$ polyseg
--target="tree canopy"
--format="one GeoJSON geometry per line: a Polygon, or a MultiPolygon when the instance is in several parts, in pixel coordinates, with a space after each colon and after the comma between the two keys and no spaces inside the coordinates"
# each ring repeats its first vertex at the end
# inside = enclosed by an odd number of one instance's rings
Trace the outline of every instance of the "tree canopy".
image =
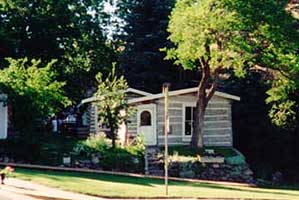
{"type": "MultiPolygon", "coordinates": [[[[281,105],[275,107],[273,113],[278,113],[280,106],[290,108],[293,103],[282,104],[286,99],[280,98],[281,91],[278,87],[277,81],[288,80],[292,77],[298,75],[298,33],[293,24],[295,20],[285,9],[288,1],[274,1],[270,0],[262,1],[248,0],[250,1],[232,0],[179,0],[171,14],[169,28],[170,35],[169,39],[174,43],[175,47],[168,50],[168,59],[175,59],[177,64],[181,65],[186,69],[198,69],[201,73],[200,82],[197,97],[197,111],[195,127],[195,132],[192,138],[192,144],[202,146],[202,132],[204,120],[203,116],[208,102],[212,96],[224,74],[232,70],[238,76],[243,76],[251,70],[272,69],[274,81],[273,88],[267,93],[270,95],[267,102],[281,105]]],[[[274,118],[278,115],[274,114],[274,118]]]]}
{"type": "Polygon", "coordinates": [[[114,51],[106,42],[106,36],[103,28],[106,24],[107,16],[103,10],[104,0],[94,1],[84,0],[80,1],[64,0],[57,1],[51,0],[45,0],[41,1],[33,0],[18,0],[12,1],[0,0],[0,62],[3,68],[5,65],[4,57],[20,58],[27,57],[30,59],[40,59],[45,63],[49,62],[53,59],[58,59],[53,68],[58,74],[58,80],[66,80],[66,84],[64,88],[68,95],[73,100],[79,100],[84,94],[84,90],[89,87],[97,85],[93,75],[100,71],[104,72],[109,70],[111,62],[115,57],[114,51]],[[99,66],[107,66],[109,69],[104,69],[99,66]]]}
{"type": "Polygon", "coordinates": [[[12,114],[15,128],[20,131],[21,130],[24,134],[24,131],[29,132],[33,130],[37,120],[42,120],[47,118],[61,110],[65,106],[69,105],[70,101],[65,95],[63,90],[64,82],[55,81],[56,74],[51,70],[55,61],[55,60],[44,65],[42,64],[41,60],[28,60],[27,58],[23,59],[17,59],[8,58],[9,66],[1,70],[0,71],[0,85],[2,91],[8,94],[8,100],[10,105],[11,103],[13,110],[12,114]]]}
{"type": "Polygon", "coordinates": [[[174,0],[163,1],[157,0],[119,0],[116,5],[118,17],[122,20],[118,33],[114,34],[114,37],[124,48],[119,57],[119,63],[130,86],[133,87],[152,92],[160,92],[163,82],[171,82],[173,87],[177,87],[182,85],[183,79],[180,75],[180,69],[175,67],[171,61],[164,60],[165,52],[160,51],[161,48],[171,45],[167,38],[169,35],[167,28],[169,20],[169,15],[174,5],[174,0]]]}

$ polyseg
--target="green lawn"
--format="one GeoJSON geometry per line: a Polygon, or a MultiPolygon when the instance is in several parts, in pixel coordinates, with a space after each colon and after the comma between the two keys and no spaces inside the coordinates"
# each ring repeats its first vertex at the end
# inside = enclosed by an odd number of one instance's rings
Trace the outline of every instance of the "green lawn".
{"type": "MultiPolygon", "coordinates": [[[[17,178],[28,180],[46,185],[60,188],[65,190],[106,197],[164,197],[164,191],[163,180],[144,178],[139,178],[123,176],[118,176],[101,174],[85,173],[58,172],[56,171],[43,171],[23,169],[17,168],[15,174],[17,178]]],[[[187,197],[210,198],[223,198],[246,199],[269,199],[273,200],[278,199],[299,200],[299,191],[295,189],[271,189],[235,186],[206,183],[195,183],[174,181],[170,181],[169,191],[170,197],[187,197]]]]}

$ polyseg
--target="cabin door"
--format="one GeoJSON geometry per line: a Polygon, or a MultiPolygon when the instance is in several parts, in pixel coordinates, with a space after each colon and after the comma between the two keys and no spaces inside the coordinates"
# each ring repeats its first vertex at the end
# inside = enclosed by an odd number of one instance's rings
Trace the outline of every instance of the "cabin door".
{"type": "Polygon", "coordinates": [[[145,145],[155,145],[157,144],[156,125],[156,105],[154,104],[148,104],[144,105],[141,105],[137,107],[137,127],[138,134],[142,134],[144,137],[144,141],[145,145]]]}

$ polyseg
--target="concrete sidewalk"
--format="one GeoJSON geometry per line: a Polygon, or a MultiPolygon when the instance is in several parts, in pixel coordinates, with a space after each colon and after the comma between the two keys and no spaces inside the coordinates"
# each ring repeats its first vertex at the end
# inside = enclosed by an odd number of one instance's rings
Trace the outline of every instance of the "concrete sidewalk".
{"type": "MultiPolygon", "coordinates": [[[[109,198],[104,198],[91,196],[72,192],[65,191],[58,188],[54,188],[43,185],[28,181],[26,181],[14,178],[9,178],[5,180],[5,185],[0,185],[0,200],[109,200],[109,198]]],[[[220,200],[222,199],[199,198],[182,198],[180,199],[189,200],[201,199],[208,200],[220,200]]],[[[167,200],[177,200],[181,198],[170,198],[167,200]]],[[[156,199],[152,198],[149,200],[157,200],[161,198],[156,199]]],[[[114,198],[113,198],[113,200],[118,200],[114,198]]],[[[130,200],[127,197],[126,200],[130,200]]],[[[131,200],[136,200],[135,198],[131,200]]],[[[224,200],[229,200],[228,198],[224,200]]],[[[162,198],[165,199],[167,198],[162,198]]]]}
{"type": "Polygon", "coordinates": [[[5,180],[5,185],[0,185],[0,199],[7,200],[102,200],[105,198],[102,198],[86,195],[71,192],[65,191],[59,189],[46,186],[27,181],[25,181],[13,178],[10,178],[5,180]]]}

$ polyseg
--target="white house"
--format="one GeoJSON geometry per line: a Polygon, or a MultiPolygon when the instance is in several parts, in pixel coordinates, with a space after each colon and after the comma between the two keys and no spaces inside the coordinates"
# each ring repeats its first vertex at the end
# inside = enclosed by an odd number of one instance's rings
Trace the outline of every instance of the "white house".
{"type": "Polygon", "coordinates": [[[5,94],[0,94],[0,139],[5,139],[7,138],[8,122],[8,117],[7,100],[7,95],[5,94]]]}
{"type": "MultiPolygon", "coordinates": [[[[136,108],[136,113],[130,117],[129,122],[120,126],[120,130],[118,135],[121,140],[128,138],[136,137],[138,134],[143,133],[146,145],[163,145],[164,141],[164,97],[163,93],[155,94],[148,93],[137,89],[130,88],[126,91],[128,102],[128,104],[136,108]]],[[[221,92],[215,92],[208,105],[205,117],[205,124],[203,134],[204,146],[233,146],[233,139],[231,111],[232,102],[241,100],[238,96],[236,96],[221,92]]],[[[196,103],[196,97],[197,87],[193,88],[190,88],[172,91],[169,92],[169,105],[170,127],[169,144],[174,145],[189,144],[191,140],[191,135],[193,130],[194,118],[193,113],[196,103]]],[[[82,100],[82,103],[91,103],[90,110],[89,125],[90,123],[90,133],[98,133],[96,100],[95,96],[87,99],[82,100]]]]}

